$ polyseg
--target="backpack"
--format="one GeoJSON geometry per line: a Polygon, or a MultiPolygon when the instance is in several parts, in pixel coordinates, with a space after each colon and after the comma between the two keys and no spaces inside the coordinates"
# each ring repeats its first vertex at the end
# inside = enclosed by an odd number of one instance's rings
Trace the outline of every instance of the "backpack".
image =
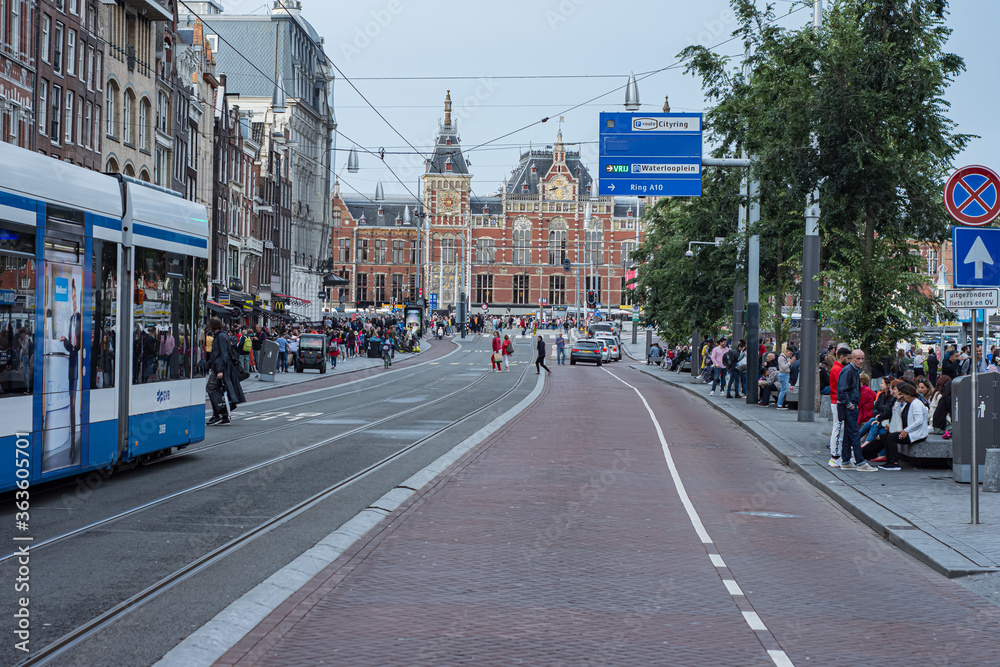
{"type": "Polygon", "coordinates": [[[513,343],[509,338],[504,344],[503,348],[503,352],[509,357],[513,355],[513,343]]]}
{"type": "Polygon", "coordinates": [[[733,363],[733,355],[732,350],[728,350],[723,356],[723,366],[727,368],[731,367],[733,363]]]}
{"type": "Polygon", "coordinates": [[[241,348],[243,352],[248,353],[252,350],[252,339],[248,336],[243,336],[241,348]]]}

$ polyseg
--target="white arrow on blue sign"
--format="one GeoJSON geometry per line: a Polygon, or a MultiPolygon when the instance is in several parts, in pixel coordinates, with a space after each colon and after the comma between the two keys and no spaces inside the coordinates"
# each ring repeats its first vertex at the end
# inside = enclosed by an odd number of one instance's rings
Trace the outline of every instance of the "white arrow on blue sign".
{"type": "Polygon", "coordinates": [[[1000,228],[964,227],[955,226],[953,230],[953,253],[954,287],[1000,287],[1000,228]]]}

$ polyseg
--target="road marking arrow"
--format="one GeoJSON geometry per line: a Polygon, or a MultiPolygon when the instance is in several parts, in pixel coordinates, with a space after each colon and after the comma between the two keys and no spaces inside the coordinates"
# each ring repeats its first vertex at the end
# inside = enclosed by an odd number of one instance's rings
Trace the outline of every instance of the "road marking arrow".
{"type": "Polygon", "coordinates": [[[983,263],[993,265],[994,261],[984,243],[981,236],[977,236],[975,242],[964,260],[963,264],[975,263],[975,279],[979,280],[983,279],[983,263]]]}

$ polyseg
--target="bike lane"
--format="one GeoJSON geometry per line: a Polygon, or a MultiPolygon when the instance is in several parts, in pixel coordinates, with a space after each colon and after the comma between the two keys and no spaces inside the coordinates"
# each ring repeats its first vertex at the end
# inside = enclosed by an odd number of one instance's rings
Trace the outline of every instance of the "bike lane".
{"type": "Polygon", "coordinates": [[[952,664],[997,662],[997,609],[889,546],[788,472],[743,433],[696,400],[617,364],[611,369],[557,367],[541,399],[363,538],[237,643],[217,664],[263,665],[404,663],[641,664],[782,665],[795,664],[952,664]]]}

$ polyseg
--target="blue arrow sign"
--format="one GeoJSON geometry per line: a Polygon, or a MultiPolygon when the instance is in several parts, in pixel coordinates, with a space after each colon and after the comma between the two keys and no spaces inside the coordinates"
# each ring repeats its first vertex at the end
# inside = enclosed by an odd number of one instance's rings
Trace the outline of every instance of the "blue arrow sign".
{"type": "Polygon", "coordinates": [[[955,287],[991,287],[1000,286],[1000,228],[966,227],[955,226],[953,230],[953,270],[955,287]]]}

